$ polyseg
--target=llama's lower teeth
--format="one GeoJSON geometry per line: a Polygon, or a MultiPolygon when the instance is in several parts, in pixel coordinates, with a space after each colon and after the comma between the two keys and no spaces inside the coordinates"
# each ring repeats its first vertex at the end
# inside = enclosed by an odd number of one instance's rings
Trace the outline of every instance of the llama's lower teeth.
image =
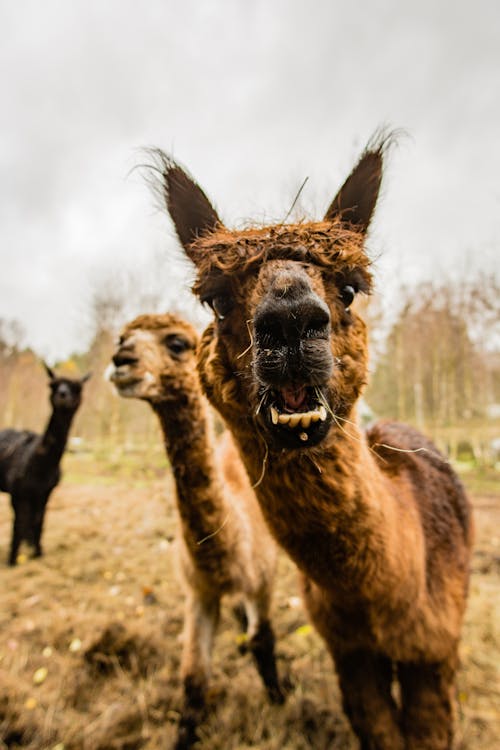
{"type": "Polygon", "coordinates": [[[325,421],[327,417],[326,409],[322,404],[318,408],[307,412],[303,412],[287,413],[288,412],[279,413],[275,407],[271,406],[270,409],[270,414],[272,425],[286,425],[290,428],[293,429],[300,426],[304,429],[308,429],[311,424],[320,421],[325,421]]]}

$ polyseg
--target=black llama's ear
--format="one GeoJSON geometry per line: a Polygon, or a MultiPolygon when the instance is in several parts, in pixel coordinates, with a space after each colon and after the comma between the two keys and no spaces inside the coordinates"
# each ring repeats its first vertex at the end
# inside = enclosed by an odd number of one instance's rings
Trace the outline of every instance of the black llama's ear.
{"type": "Polygon", "coordinates": [[[80,380],[81,384],[83,384],[88,381],[91,377],[92,376],[92,372],[89,372],[83,376],[80,380]]]}
{"type": "Polygon", "coordinates": [[[156,163],[152,170],[157,172],[161,171],[162,179],[161,190],[163,199],[173,221],[178,236],[188,256],[196,263],[196,257],[192,252],[191,245],[197,237],[212,232],[222,224],[214,208],[201,188],[179,165],[159,150],[154,153],[156,163]]]}
{"type": "Polygon", "coordinates": [[[57,377],[56,376],[52,369],[49,367],[45,361],[43,361],[43,364],[46,371],[50,379],[53,380],[57,377]]]}
{"type": "Polygon", "coordinates": [[[372,148],[368,147],[340,189],[330,205],[325,215],[325,220],[333,220],[338,218],[364,234],[367,230],[373,214],[379,193],[382,178],[383,158],[385,143],[381,143],[378,147],[372,148]]]}

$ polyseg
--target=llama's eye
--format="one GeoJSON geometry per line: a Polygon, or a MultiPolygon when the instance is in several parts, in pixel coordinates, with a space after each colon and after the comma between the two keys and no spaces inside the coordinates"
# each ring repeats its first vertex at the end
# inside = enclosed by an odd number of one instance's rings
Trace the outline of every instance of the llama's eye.
{"type": "Polygon", "coordinates": [[[210,305],[219,320],[224,319],[226,315],[230,312],[233,306],[233,302],[232,298],[228,295],[224,295],[220,294],[213,297],[209,302],[210,305]]]}
{"type": "Polygon", "coordinates": [[[342,290],[340,296],[346,310],[349,309],[355,297],[356,291],[351,285],[345,285],[342,290]]]}
{"type": "Polygon", "coordinates": [[[166,337],[165,342],[166,347],[174,354],[178,355],[190,348],[190,343],[185,339],[177,335],[171,335],[166,337]]]}

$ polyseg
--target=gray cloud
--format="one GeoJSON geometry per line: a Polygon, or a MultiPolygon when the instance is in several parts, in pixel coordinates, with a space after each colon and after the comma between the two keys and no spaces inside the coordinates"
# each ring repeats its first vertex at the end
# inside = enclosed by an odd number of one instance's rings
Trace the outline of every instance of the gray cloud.
{"type": "MultiPolygon", "coordinates": [[[[138,147],[156,144],[170,151],[194,173],[230,224],[248,218],[283,217],[305,175],[310,177],[300,203],[303,209],[319,216],[375,128],[383,123],[404,127],[410,135],[391,156],[372,242],[376,252],[384,251],[379,264],[382,284],[460,269],[470,273],[479,264],[494,268],[498,245],[500,190],[498,184],[500,115],[498,30],[500,9],[495,2],[378,2],[359,4],[287,1],[150,2],[61,0],[11,2],[0,0],[0,80],[3,102],[0,135],[0,316],[19,318],[27,331],[28,342],[51,358],[86,345],[82,319],[92,283],[101,268],[132,268],[139,284],[147,284],[148,267],[157,252],[166,252],[176,243],[166,218],[153,210],[153,202],[138,173],[127,173],[140,158],[138,147]]],[[[165,301],[172,302],[189,283],[185,265],[176,264],[165,281],[165,301]]],[[[190,298],[185,290],[177,305],[190,298]]]]}

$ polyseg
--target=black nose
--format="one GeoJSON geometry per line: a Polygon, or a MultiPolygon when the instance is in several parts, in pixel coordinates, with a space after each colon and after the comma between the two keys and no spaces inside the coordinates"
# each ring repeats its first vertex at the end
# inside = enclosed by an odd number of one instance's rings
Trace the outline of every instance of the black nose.
{"type": "Polygon", "coordinates": [[[309,289],[301,289],[294,288],[281,295],[273,291],[266,297],[257,310],[254,321],[255,333],[258,342],[262,345],[271,347],[284,345],[293,346],[305,339],[328,339],[330,334],[330,312],[325,302],[309,289]]]}
{"type": "Polygon", "coordinates": [[[137,362],[137,358],[134,355],[134,351],[132,347],[122,347],[113,355],[112,360],[113,364],[117,367],[128,364],[134,364],[137,362]]]}
{"type": "Polygon", "coordinates": [[[254,333],[256,345],[254,363],[254,370],[258,379],[265,385],[279,388],[287,384],[299,384],[316,385],[324,383],[330,377],[333,366],[333,360],[330,345],[331,319],[328,306],[313,289],[306,274],[295,270],[282,272],[273,279],[262,301],[257,308],[254,318],[254,333]]]}

